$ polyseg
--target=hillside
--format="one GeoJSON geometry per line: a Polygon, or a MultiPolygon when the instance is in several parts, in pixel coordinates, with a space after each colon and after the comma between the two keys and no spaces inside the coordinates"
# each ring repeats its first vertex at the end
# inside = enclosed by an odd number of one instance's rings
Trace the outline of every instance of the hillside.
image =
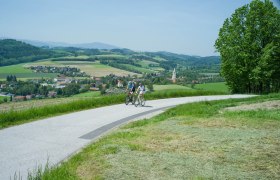
{"type": "Polygon", "coordinates": [[[11,39],[3,39],[5,40],[0,40],[0,66],[4,66],[9,65],[22,63],[36,61],[36,60],[48,58],[53,57],[58,57],[63,55],[63,53],[59,53],[46,49],[39,48],[25,43],[23,42],[11,39]]]}

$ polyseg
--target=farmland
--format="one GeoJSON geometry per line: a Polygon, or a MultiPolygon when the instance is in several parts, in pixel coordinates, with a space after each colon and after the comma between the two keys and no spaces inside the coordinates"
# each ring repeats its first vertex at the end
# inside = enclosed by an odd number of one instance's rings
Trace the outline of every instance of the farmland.
{"type": "Polygon", "coordinates": [[[52,66],[61,67],[65,66],[76,67],[80,69],[88,74],[92,76],[99,77],[105,76],[110,74],[114,74],[120,76],[127,76],[128,74],[132,75],[136,73],[134,73],[123,70],[108,66],[109,65],[100,64],[99,62],[81,61],[53,61],[48,60],[44,61],[40,61],[29,63],[24,64],[20,64],[9,66],[0,67],[0,79],[4,79],[9,75],[14,75],[18,78],[20,79],[35,78],[52,78],[57,76],[57,74],[49,73],[37,73],[33,72],[29,69],[27,69],[27,67],[32,66],[52,66]]]}
{"type": "Polygon", "coordinates": [[[24,68],[24,64],[18,64],[16,65],[6,66],[0,67],[0,79],[4,80],[9,75],[15,75],[17,78],[22,79],[30,78],[37,79],[44,77],[52,78],[57,76],[57,74],[41,73],[35,73],[33,72],[29,69],[24,68]]]}

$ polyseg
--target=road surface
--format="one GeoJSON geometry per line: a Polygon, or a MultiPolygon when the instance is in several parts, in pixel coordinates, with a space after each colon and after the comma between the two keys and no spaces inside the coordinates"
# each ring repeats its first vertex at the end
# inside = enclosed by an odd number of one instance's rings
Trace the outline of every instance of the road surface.
{"type": "Polygon", "coordinates": [[[49,164],[53,165],[58,163],[70,156],[111,129],[129,121],[151,117],[162,112],[166,109],[180,104],[201,101],[205,101],[234,98],[244,98],[251,97],[251,95],[219,95],[217,96],[206,96],[190,97],[176,98],[147,101],[145,107],[137,107],[130,105],[120,104],[72,113],[36,121],[29,123],[0,130],[0,179],[3,180],[13,178],[15,173],[20,174],[24,180],[26,179],[28,172],[30,172],[40,165],[44,166],[49,160],[49,164]]]}

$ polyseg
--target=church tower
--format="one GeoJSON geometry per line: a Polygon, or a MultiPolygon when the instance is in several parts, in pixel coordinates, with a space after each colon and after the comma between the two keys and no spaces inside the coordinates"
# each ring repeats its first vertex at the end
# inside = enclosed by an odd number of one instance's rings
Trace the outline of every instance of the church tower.
{"type": "Polygon", "coordinates": [[[176,72],[175,68],[174,68],[172,76],[172,82],[175,83],[176,83],[176,72]]]}

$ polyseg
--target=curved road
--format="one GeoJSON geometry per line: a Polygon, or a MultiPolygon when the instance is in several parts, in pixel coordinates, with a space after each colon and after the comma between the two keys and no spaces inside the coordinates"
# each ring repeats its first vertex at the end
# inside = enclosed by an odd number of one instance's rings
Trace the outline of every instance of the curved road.
{"type": "Polygon", "coordinates": [[[146,118],[162,112],[166,109],[180,104],[201,101],[205,101],[235,98],[244,98],[251,97],[251,95],[220,95],[218,96],[204,96],[176,98],[148,101],[144,107],[135,107],[131,105],[125,106],[127,105],[121,104],[82,111],[50,118],[21,125],[1,130],[0,131],[0,179],[3,180],[12,178],[13,179],[15,172],[20,173],[23,179],[26,179],[28,171],[31,171],[39,165],[45,165],[48,160],[50,164],[57,164],[91,142],[109,130],[128,121],[146,118]]]}

